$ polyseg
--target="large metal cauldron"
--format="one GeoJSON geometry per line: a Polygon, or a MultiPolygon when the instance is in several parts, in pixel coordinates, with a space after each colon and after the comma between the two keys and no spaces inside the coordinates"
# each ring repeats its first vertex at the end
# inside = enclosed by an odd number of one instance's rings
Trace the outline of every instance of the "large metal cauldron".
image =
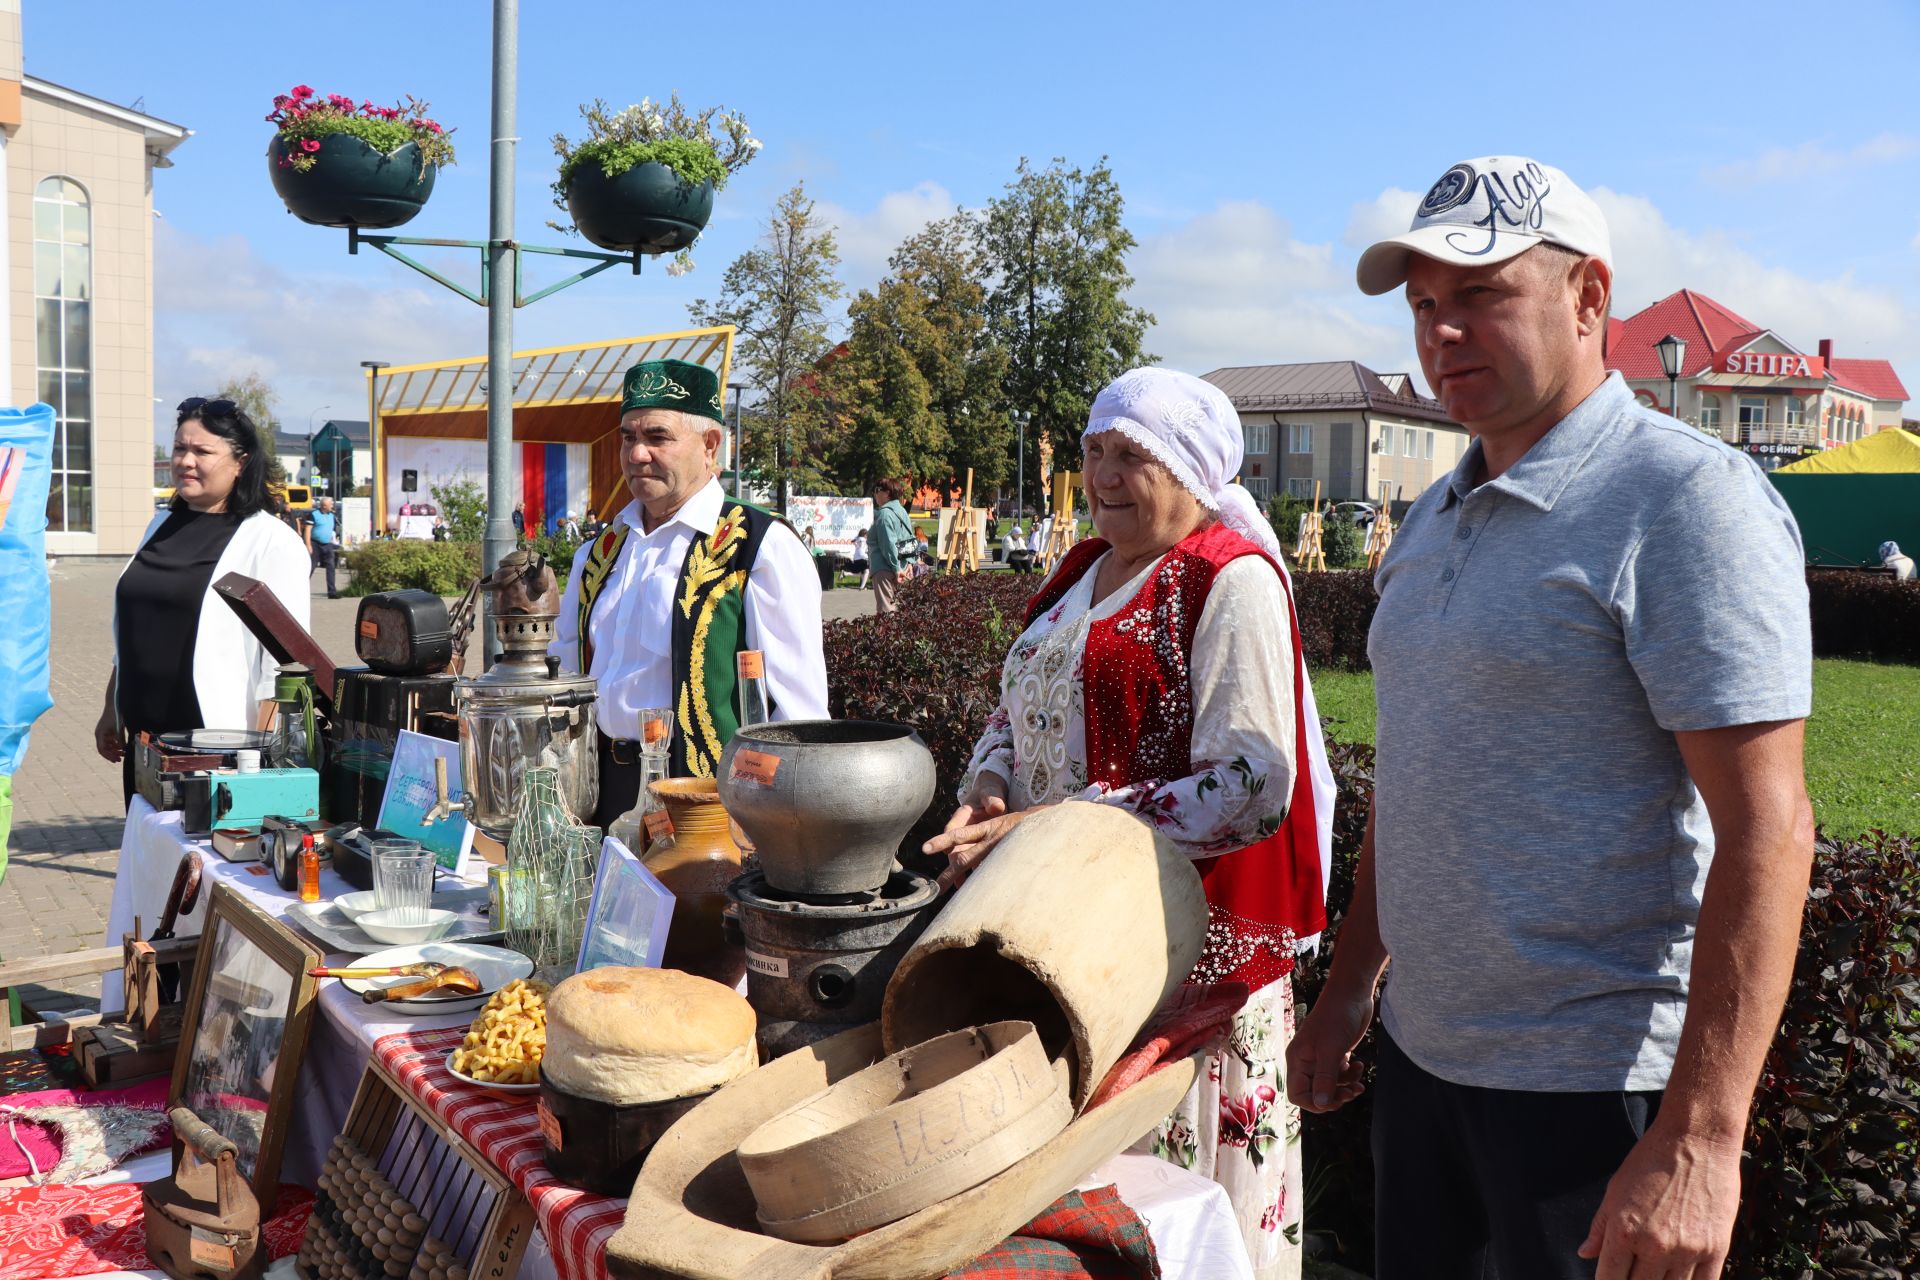
{"type": "Polygon", "coordinates": [[[737,731],[721,758],[718,782],[725,809],[752,841],[768,886],[805,901],[828,902],[856,899],[877,893],[887,882],[900,840],[926,810],[935,789],[935,765],[927,748],[909,726],[870,721],[795,721],[761,724],[737,731]]]}

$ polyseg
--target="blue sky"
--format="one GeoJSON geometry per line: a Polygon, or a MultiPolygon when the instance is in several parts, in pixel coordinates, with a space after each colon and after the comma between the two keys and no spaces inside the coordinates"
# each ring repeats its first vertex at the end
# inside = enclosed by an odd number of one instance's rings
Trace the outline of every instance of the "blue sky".
{"type": "MultiPolygon", "coordinates": [[[[1003,188],[1020,156],[1112,161],[1137,237],[1135,299],[1159,317],[1148,346],[1176,367],[1354,357],[1383,370],[1414,368],[1402,302],[1365,299],[1352,286],[1353,259],[1371,237],[1403,227],[1416,194],[1457,159],[1516,151],[1559,166],[1597,195],[1614,228],[1619,315],[1683,286],[1697,288],[1806,349],[1831,336],[1841,355],[1888,357],[1920,398],[1920,121],[1906,73],[1920,47],[1920,5],[1616,4],[1600,10],[1532,3],[1167,5],[1022,3],[679,6],[522,0],[517,236],[528,243],[568,243],[547,228],[555,130],[577,131],[577,104],[598,95],[616,106],[677,90],[692,105],[723,103],[744,112],[766,149],[722,194],[690,276],[608,274],[517,313],[516,346],[581,342],[684,327],[688,301],[712,294],[777,195],[800,178],[839,229],[848,288],[872,284],[897,240],[957,205],[978,207],[1003,188]]],[[[490,6],[484,0],[303,4],[25,0],[27,73],[181,122],[196,132],[156,178],[156,394],[167,406],[235,371],[258,370],[279,389],[283,424],[365,415],[360,359],[401,363],[483,352],[485,313],[373,252],[347,257],[344,234],[295,222],[272,195],[265,166],[270,98],[297,83],[383,102],[414,94],[457,132],[461,163],[443,172],[429,207],[402,234],[478,239],[486,235],[490,6]]]]}

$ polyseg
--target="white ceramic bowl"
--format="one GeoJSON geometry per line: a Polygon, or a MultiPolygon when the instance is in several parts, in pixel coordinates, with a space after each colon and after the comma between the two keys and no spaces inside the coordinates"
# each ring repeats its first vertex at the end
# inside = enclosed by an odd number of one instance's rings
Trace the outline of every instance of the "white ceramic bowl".
{"type": "Polygon", "coordinates": [[[354,892],[340,895],[333,899],[333,903],[347,919],[356,921],[363,915],[375,909],[377,905],[377,896],[373,890],[354,892]]]}
{"type": "Polygon", "coordinates": [[[396,918],[406,912],[403,908],[387,908],[366,912],[355,919],[355,924],[372,939],[394,945],[404,945],[421,943],[436,939],[450,930],[458,918],[458,913],[441,909],[427,909],[424,923],[398,923],[396,918]]]}

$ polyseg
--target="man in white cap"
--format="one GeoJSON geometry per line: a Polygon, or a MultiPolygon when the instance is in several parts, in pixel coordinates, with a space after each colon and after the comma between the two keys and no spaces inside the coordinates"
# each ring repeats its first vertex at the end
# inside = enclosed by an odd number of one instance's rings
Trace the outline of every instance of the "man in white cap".
{"type": "Polygon", "coordinates": [[[1608,229],[1598,206],[1562,172],[1522,157],[1487,157],[1452,166],[1426,193],[1408,232],[1369,247],[1357,266],[1363,292],[1406,290],[1422,372],[1442,404],[1475,438],[1458,466],[1411,507],[1377,576],[1379,604],[1369,639],[1378,705],[1376,787],[1353,894],[1326,988],[1289,1050],[1290,1090],[1303,1107],[1330,1111],[1360,1091],[1351,1053],[1372,1021],[1384,969],[1374,1121],[1380,1280],[1510,1277],[1691,1278],[1719,1275],[1739,1202],[1740,1156],[1751,1096],[1785,999],[1811,863],[1813,830],[1801,759],[1811,695],[1810,633],[1800,537],[1788,509],[1748,458],[1637,402],[1602,359],[1612,282],[1608,229]]]}

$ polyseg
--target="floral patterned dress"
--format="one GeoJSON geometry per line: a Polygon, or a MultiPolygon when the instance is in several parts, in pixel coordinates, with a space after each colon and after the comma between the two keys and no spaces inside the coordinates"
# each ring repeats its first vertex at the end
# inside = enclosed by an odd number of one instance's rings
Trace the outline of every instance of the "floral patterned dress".
{"type": "MultiPolygon", "coordinates": [[[[1097,603],[1091,599],[1098,563],[1016,639],[1003,666],[1002,699],[976,748],[962,794],[983,770],[1005,778],[1012,810],[1074,799],[1117,804],[1136,812],[1196,860],[1243,848],[1276,830],[1292,790],[1294,719],[1286,599],[1269,564],[1248,556],[1220,571],[1196,628],[1190,665],[1194,693],[1193,774],[1171,782],[1152,780],[1116,789],[1088,783],[1085,753],[1083,662],[1088,627],[1127,606],[1159,562],[1097,603]]],[[[1295,1280],[1301,1269],[1302,1191],[1299,1112],[1286,1099],[1284,1051],[1296,1025],[1290,977],[1258,989],[1235,1020],[1227,1049],[1209,1058],[1206,1072],[1162,1125],[1138,1146],[1222,1184],[1235,1209],[1256,1275],[1261,1280],[1295,1280]]]]}

